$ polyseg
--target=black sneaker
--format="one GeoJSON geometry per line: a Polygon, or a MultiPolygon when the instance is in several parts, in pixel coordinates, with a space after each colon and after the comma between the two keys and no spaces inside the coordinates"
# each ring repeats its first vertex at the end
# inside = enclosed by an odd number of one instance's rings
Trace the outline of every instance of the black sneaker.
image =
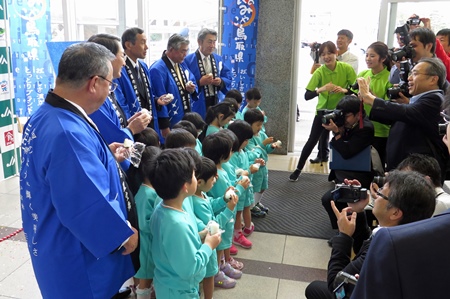
{"type": "Polygon", "coordinates": [[[297,169],[290,175],[289,179],[292,183],[293,182],[297,181],[299,176],[301,172],[299,169],[297,169]]]}
{"type": "Polygon", "coordinates": [[[260,218],[264,218],[266,215],[267,214],[258,207],[259,206],[255,206],[251,209],[251,213],[252,217],[260,218]]]}
{"type": "Polygon", "coordinates": [[[259,201],[256,205],[256,207],[257,207],[262,211],[267,214],[268,214],[269,210],[269,208],[265,206],[260,202],[259,201]]]}

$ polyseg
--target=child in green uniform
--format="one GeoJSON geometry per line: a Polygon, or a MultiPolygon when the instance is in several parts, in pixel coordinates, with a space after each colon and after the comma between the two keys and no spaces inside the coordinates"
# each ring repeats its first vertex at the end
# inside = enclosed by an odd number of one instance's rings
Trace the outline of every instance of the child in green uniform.
{"type": "Polygon", "coordinates": [[[154,273],[154,264],[151,253],[151,240],[150,219],[156,205],[162,201],[156,193],[149,180],[149,174],[151,170],[151,160],[161,153],[160,149],[153,146],[149,146],[143,151],[141,162],[139,166],[139,171],[143,180],[143,182],[135,196],[136,208],[138,214],[138,218],[140,230],[140,253],[139,257],[140,263],[140,267],[135,277],[139,279],[139,284],[136,289],[136,299],[146,299],[151,298],[152,291],[152,284],[154,273]]]}
{"type": "Polygon", "coordinates": [[[154,278],[154,285],[157,298],[199,298],[199,283],[205,276],[207,264],[213,251],[221,241],[220,232],[211,236],[208,232],[202,244],[198,231],[197,224],[182,207],[185,198],[194,194],[197,188],[197,181],[194,171],[195,167],[192,159],[187,151],[180,149],[166,149],[157,157],[153,160],[150,181],[156,192],[163,200],[155,209],[150,220],[150,227],[152,234],[152,254],[155,265],[154,278]]]}
{"type": "MultiPolygon", "coordinates": [[[[216,166],[212,160],[202,156],[200,167],[196,167],[197,186],[197,190],[193,197],[194,208],[194,212],[197,218],[201,220],[206,225],[212,220],[217,222],[220,227],[224,227],[233,218],[234,214],[233,212],[238,200],[237,195],[232,195],[230,199],[226,199],[225,194],[216,198],[209,197],[206,193],[212,188],[216,181],[217,174],[217,170],[216,166]]],[[[215,284],[214,283],[214,277],[218,274],[219,270],[216,252],[215,249],[207,265],[205,277],[203,281],[204,299],[212,299],[215,284]]],[[[235,287],[236,281],[231,278],[226,280],[221,280],[221,284],[217,287],[228,288],[235,287]]]]}

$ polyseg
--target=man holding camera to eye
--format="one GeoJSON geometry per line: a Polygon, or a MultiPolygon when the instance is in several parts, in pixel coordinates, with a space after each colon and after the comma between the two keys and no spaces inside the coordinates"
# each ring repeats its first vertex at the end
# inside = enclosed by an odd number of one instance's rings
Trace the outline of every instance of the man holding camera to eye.
{"type": "MultiPolygon", "coordinates": [[[[343,159],[347,160],[352,158],[359,154],[373,144],[374,136],[374,128],[372,123],[367,117],[364,110],[359,99],[354,96],[344,96],[338,103],[334,112],[334,119],[331,113],[324,116],[322,127],[332,132],[334,136],[330,142],[332,149],[341,155],[343,159]]],[[[329,181],[333,180],[338,184],[343,183],[346,178],[354,178],[358,180],[363,188],[369,188],[370,184],[373,179],[373,173],[370,171],[358,171],[340,168],[340,169],[332,169],[329,176],[329,181]]],[[[322,198],[322,204],[329,215],[331,224],[333,229],[337,229],[336,218],[330,203],[333,197],[331,192],[334,188],[324,194],[322,198]]],[[[363,238],[360,242],[355,242],[355,251],[358,251],[362,243],[363,238]]],[[[337,203],[337,207],[340,209],[347,207],[346,203],[337,203]]]]}
{"type": "Polygon", "coordinates": [[[438,125],[441,121],[440,108],[443,101],[444,87],[446,80],[446,72],[445,67],[441,61],[437,58],[423,58],[413,68],[408,78],[408,88],[409,92],[412,96],[408,105],[400,104],[377,98],[370,92],[368,81],[363,78],[358,78],[357,81],[359,85],[359,97],[364,103],[372,106],[369,118],[376,121],[386,124],[391,125],[386,148],[386,162],[388,171],[397,167],[397,165],[411,153],[419,153],[433,156],[438,162],[441,168],[442,178],[445,179],[445,172],[447,168],[448,152],[439,135],[438,129],[438,125]]]}
{"type": "MultiPolygon", "coordinates": [[[[450,274],[450,243],[448,237],[450,233],[450,209],[445,212],[425,220],[396,227],[380,230],[371,243],[370,249],[367,253],[365,262],[360,272],[360,276],[353,294],[352,298],[363,299],[394,298],[398,299],[421,298],[446,298],[448,294],[448,278],[450,274]],[[373,269],[379,265],[383,266],[374,271],[373,269]]],[[[450,96],[447,95],[443,107],[443,116],[447,123],[450,119],[450,96]]],[[[443,140],[450,152],[450,126],[447,126],[446,134],[443,140]]]]}
{"type": "MultiPolygon", "coordinates": [[[[422,175],[414,171],[403,171],[393,170],[386,178],[386,182],[383,187],[375,190],[378,186],[372,185],[373,213],[377,218],[380,226],[370,233],[364,210],[365,206],[369,203],[369,194],[366,199],[350,204],[340,212],[336,207],[335,202],[330,203],[337,218],[339,233],[333,240],[331,257],[328,264],[327,281],[314,281],[305,289],[305,294],[308,299],[329,298],[334,298],[333,291],[337,286],[338,280],[334,281],[339,271],[343,271],[351,275],[359,274],[362,268],[373,237],[383,227],[391,227],[430,218],[435,208],[435,193],[432,184],[422,175]],[[353,239],[356,234],[365,235],[366,239],[354,259],[350,260],[353,239]]],[[[346,179],[345,183],[351,185],[359,185],[359,181],[346,179]]],[[[345,288],[348,295],[354,288],[348,284],[345,288]]],[[[368,271],[377,272],[378,269],[372,268],[368,271]]],[[[389,298],[381,296],[379,298],[389,298]]]]}

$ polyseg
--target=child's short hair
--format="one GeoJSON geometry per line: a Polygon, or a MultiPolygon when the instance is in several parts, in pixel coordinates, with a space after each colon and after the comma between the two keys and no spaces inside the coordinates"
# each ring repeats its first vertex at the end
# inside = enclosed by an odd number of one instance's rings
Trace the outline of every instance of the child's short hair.
{"type": "Polygon", "coordinates": [[[238,139],[239,143],[239,148],[242,144],[242,143],[249,139],[253,138],[253,133],[251,125],[247,122],[243,120],[236,120],[228,126],[228,129],[234,133],[238,139]]]}
{"type": "Polygon", "coordinates": [[[202,167],[202,162],[201,157],[195,149],[186,147],[188,148],[183,148],[183,150],[187,152],[191,157],[194,163],[195,167],[195,174],[197,178],[197,173],[201,171],[202,167]]]}
{"type": "Polygon", "coordinates": [[[264,122],[264,116],[262,112],[259,109],[253,108],[249,109],[248,109],[244,115],[244,120],[251,125],[256,122],[264,122]]]}
{"type": "Polygon", "coordinates": [[[190,122],[186,120],[181,120],[173,126],[173,129],[177,129],[179,128],[187,130],[189,132],[196,138],[198,137],[198,132],[195,126],[190,122]]]}
{"type": "Polygon", "coordinates": [[[174,199],[179,195],[182,188],[185,183],[192,183],[192,176],[195,169],[194,163],[188,152],[181,149],[167,149],[160,152],[162,153],[152,160],[152,171],[149,172],[150,176],[149,178],[152,185],[159,197],[160,197],[164,200],[174,199]]]}
{"type": "Polygon", "coordinates": [[[231,98],[235,99],[238,104],[241,104],[243,100],[243,97],[241,92],[236,89],[231,89],[226,93],[225,98],[231,98]]]}
{"type": "Polygon", "coordinates": [[[234,152],[238,152],[240,146],[239,141],[237,137],[234,132],[233,132],[228,129],[223,129],[219,131],[216,133],[223,135],[228,138],[229,138],[232,143],[232,146],[231,151],[234,152]]]}
{"type": "Polygon", "coordinates": [[[245,97],[247,101],[254,100],[260,100],[262,97],[260,92],[258,88],[251,88],[245,93],[245,97]]]}
{"type": "Polygon", "coordinates": [[[228,102],[223,101],[213,106],[209,107],[205,117],[205,122],[206,122],[208,126],[215,118],[219,116],[219,114],[223,114],[224,115],[224,119],[229,117],[230,116],[234,116],[236,113],[235,105],[228,102]]]}
{"type": "Polygon", "coordinates": [[[152,170],[152,160],[156,158],[161,152],[161,150],[159,147],[151,146],[147,146],[144,150],[142,154],[141,161],[139,165],[139,173],[141,176],[141,178],[145,178],[149,179],[150,173],[152,170]]]}
{"type": "Polygon", "coordinates": [[[202,179],[206,182],[208,180],[212,177],[217,175],[217,168],[213,161],[209,158],[205,157],[201,157],[202,164],[201,169],[201,171],[196,171],[196,176],[198,180],[202,179]]]}
{"type": "Polygon", "coordinates": [[[148,146],[154,146],[159,147],[160,145],[160,141],[158,133],[153,129],[149,127],[147,127],[141,132],[134,135],[134,141],[143,143],[148,146]]]}
{"type": "Polygon", "coordinates": [[[234,108],[235,113],[236,112],[239,111],[240,106],[237,101],[233,98],[224,98],[222,102],[231,104],[234,108]]]}
{"type": "Polygon", "coordinates": [[[201,115],[196,112],[186,112],[183,117],[182,120],[186,120],[190,122],[195,126],[197,130],[204,130],[204,126],[205,128],[206,124],[201,115]]]}
{"type": "Polygon", "coordinates": [[[170,131],[170,132],[167,136],[165,142],[165,147],[168,148],[174,148],[191,147],[195,147],[196,145],[196,140],[194,136],[189,132],[186,130],[181,128],[177,128],[170,131]]]}
{"type": "Polygon", "coordinates": [[[216,165],[220,164],[221,160],[225,160],[229,157],[232,147],[232,142],[229,137],[222,134],[218,134],[218,131],[205,137],[203,141],[202,147],[203,155],[211,159],[216,165]]]}

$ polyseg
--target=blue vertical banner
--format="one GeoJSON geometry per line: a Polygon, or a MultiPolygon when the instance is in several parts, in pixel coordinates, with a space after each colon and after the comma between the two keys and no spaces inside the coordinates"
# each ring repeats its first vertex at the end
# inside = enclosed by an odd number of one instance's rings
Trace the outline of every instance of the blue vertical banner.
{"type": "Polygon", "coordinates": [[[54,76],[46,46],[46,42],[51,41],[52,35],[51,30],[50,7],[49,0],[37,0],[33,1],[13,0],[8,0],[8,5],[10,28],[12,70],[14,78],[15,104],[15,114],[19,116],[30,116],[44,101],[48,90],[54,86],[54,76]]]}
{"type": "Polygon", "coordinates": [[[222,39],[222,56],[226,64],[231,70],[233,75],[232,88],[244,93],[250,88],[254,86],[255,78],[256,53],[259,0],[223,0],[224,9],[222,39]]]}

